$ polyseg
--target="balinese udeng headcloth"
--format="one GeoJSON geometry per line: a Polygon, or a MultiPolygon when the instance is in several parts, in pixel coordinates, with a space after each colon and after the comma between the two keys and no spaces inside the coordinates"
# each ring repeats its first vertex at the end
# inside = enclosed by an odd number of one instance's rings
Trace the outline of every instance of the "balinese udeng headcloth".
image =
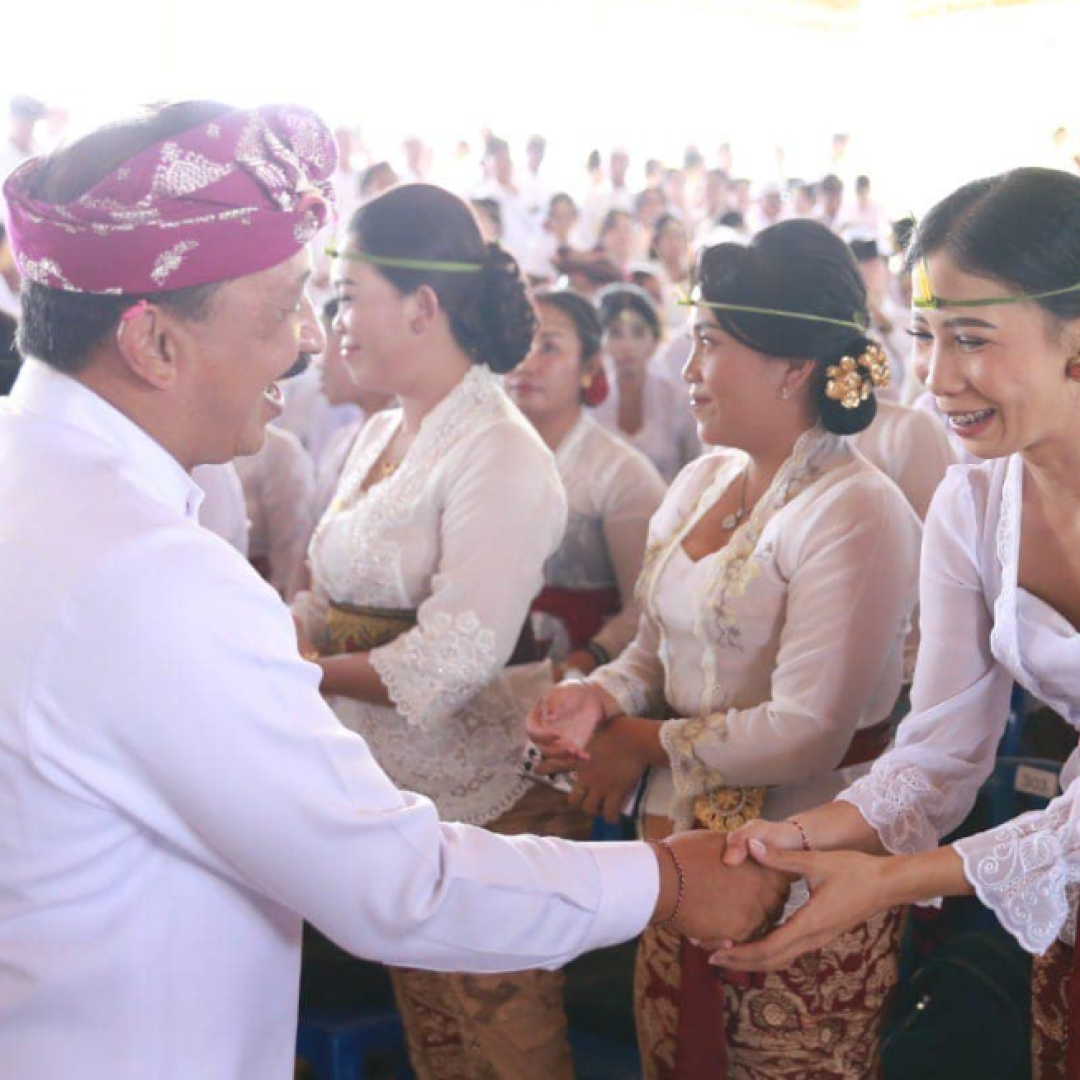
{"type": "Polygon", "coordinates": [[[10,233],[19,271],[25,279],[56,289],[95,294],[148,294],[229,280],[270,268],[292,257],[319,231],[332,212],[333,194],[329,181],[338,157],[332,134],[318,116],[295,105],[231,111],[148,148],[118,167],[83,195],[65,204],[43,202],[30,194],[43,158],[31,159],[16,170],[3,186],[10,217],[10,233]]]}

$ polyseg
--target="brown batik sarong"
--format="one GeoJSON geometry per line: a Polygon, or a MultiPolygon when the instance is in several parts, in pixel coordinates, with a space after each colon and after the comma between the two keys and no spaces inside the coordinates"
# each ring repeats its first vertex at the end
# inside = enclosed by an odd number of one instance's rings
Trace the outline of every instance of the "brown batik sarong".
{"type": "MultiPolygon", "coordinates": [[[[472,975],[436,973],[407,969],[390,969],[397,1004],[403,1020],[410,1058],[418,1080],[573,1080],[573,1069],[563,1002],[564,975],[558,971],[535,970],[503,975],[472,975]]],[[[491,831],[508,835],[527,833],[581,840],[589,837],[592,819],[568,806],[565,794],[540,786],[528,792],[510,811],[486,827],[491,831]]]]}
{"type": "Polygon", "coordinates": [[[1080,1080],[1080,1047],[1070,1046],[1076,1038],[1078,1002],[1075,998],[1078,988],[1076,976],[1077,957],[1075,947],[1057,940],[1044,955],[1034,957],[1032,980],[1032,1080],[1080,1080]]]}
{"type": "Polygon", "coordinates": [[[707,1072],[699,1059],[684,1067],[686,1049],[679,1045],[680,1013],[687,1004],[681,992],[685,953],[695,948],[670,931],[648,929],[641,939],[635,976],[635,1005],[645,1080],[791,1080],[865,1080],[879,1076],[880,1024],[886,1000],[898,978],[898,949],[903,913],[891,910],[878,915],[821,950],[804,956],[780,972],[742,977],[715,975],[710,1004],[713,1024],[726,1043],[726,1074],[722,1056],[707,1072]]]}
{"type": "MultiPolygon", "coordinates": [[[[892,911],[880,914],[820,951],[804,956],[780,972],[758,975],[725,974],[707,964],[707,954],[671,930],[648,928],[641,938],[635,972],[635,1011],[645,1080],[870,1080],[879,1075],[880,1024],[887,998],[897,981],[901,912],[892,911]]],[[[697,826],[727,833],[760,816],[766,789],[753,789],[722,789],[697,800],[694,809],[697,826]]]]}

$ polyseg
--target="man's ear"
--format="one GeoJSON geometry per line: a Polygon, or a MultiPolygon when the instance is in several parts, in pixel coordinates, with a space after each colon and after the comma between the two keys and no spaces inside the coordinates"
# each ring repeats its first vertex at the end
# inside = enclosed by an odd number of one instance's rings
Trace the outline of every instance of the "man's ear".
{"type": "Polygon", "coordinates": [[[174,321],[159,307],[141,301],[123,313],[117,331],[117,347],[128,368],[135,377],[150,387],[165,390],[174,386],[178,376],[171,332],[174,321]]]}

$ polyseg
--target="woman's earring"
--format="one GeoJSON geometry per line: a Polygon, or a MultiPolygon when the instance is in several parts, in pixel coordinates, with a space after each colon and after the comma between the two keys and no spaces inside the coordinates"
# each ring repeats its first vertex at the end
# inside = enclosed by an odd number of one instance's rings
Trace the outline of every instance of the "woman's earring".
{"type": "Polygon", "coordinates": [[[790,389],[786,386],[782,387],[779,395],[781,399],[786,400],[790,398],[791,394],[790,389]]]}

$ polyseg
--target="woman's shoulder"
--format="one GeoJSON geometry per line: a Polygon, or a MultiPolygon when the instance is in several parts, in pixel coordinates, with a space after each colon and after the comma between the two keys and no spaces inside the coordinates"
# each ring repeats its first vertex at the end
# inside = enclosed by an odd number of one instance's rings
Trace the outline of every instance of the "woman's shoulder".
{"type": "Polygon", "coordinates": [[[585,414],[579,424],[574,473],[586,479],[602,512],[608,512],[630,499],[636,502],[653,502],[657,507],[668,487],[656,467],[644,453],[601,426],[591,417],[585,414]]]}

